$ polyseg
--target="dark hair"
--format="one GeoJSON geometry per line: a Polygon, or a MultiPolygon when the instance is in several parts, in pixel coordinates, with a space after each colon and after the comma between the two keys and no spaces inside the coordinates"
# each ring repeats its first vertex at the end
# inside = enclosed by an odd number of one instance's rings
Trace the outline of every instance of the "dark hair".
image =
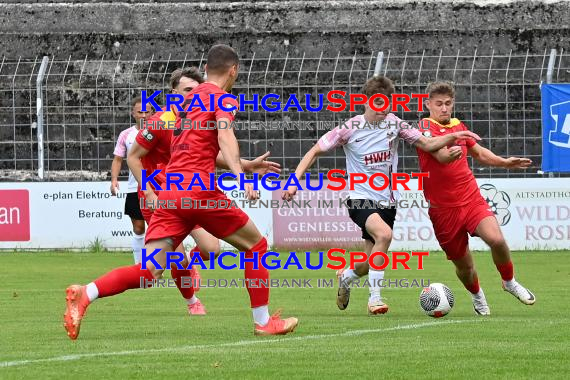
{"type": "Polygon", "coordinates": [[[209,50],[207,58],[207,72],[214,74],[223,74],[227,71],[234,65],[239,65],[239,58],[235,50],[231,47],[227,45],[219,44],[215,45],[209,50]]]}
{"type": "Polygon", "coordinates": [[[169,80],[171,90],[178,86],[180,82],[181,78],[186,77],[194,80],[199,83],[203,83],[204,79],[197,67],[189,67],[185,68],[180,68],[173,71],[170,77],[170,82],[169,80]]]}
{"type": "Polygon", "coordinates": [[[429,83],[427,87],[425,92],[428,94],[430,99],[436,95],[446,95],[452,98],[455,98],[455,91],[452,83],[444,81],[440,81],[434,82],[429,83]]]}
{"type": "Polygon", "coordinates": [[[395,92],[395,88],[393,82],[389,78],[382,76],[375,76],[366,82],[362,89],[362,93],[369,98],[376,94],[381,94],[385,95],[389,97],[395,92]]]}

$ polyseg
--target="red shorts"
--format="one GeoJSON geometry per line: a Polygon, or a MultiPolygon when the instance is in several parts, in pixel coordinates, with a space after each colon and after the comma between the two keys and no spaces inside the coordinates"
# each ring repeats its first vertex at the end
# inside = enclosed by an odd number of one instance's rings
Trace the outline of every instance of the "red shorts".
{"type": "Polygon", "coordinates": [[[454,260],[459,259],[466,255],[468,247],[468,234],[475,237],[475,231],[480,222],[485,218],[491,216],[496,216],[493,212],[489,210],[489,206],[485,200],[481,197],[477,197],[470,203],[464,206],[454,207],[430,208],[429,213],[433,226],[436,237],[441,247],[446,253],[448,260],[454,260]]]}
{"type": "MultiPolygon", "coordinates": [[[[188,207],[188,204],[182,208],[181,198],[185,198],[188,201],[195,193],[187,191],[161,191],[159,194],[159,199],[170,200],[174,203],[172,208],[159,208],[155,210],[147,231],[145,241],[148,242],[152,240],[167,238],[173,238],[173,247],[177,247],[194,228],[199,225],[202,228],[219,239],[229,236],[245,225],[249,220],[249,216],[238,207],[228,208],[206,208],[188,207]]],[[[231,202],[222,191],[210,192],[207,200],[202,200],[202,202],[213,201],[227,201],[228,206],[231,202]]]]}
{"type": "MultiPolygon", "coordinates": [[[[140,210],[147,225],[150,225],[150,222],[154,213],[151,209],[144,207],[143,206],[140,210]]],[[[144,205],[144,201],[146,198],[143,192],[139,189],[138,193],[140,205],[144,205]]],[[[202,228],[201,226],[197,225],[191,231],[202,228]]],[[[158,194],[160,192],[156,191],[157,195],[158,194]]]]}

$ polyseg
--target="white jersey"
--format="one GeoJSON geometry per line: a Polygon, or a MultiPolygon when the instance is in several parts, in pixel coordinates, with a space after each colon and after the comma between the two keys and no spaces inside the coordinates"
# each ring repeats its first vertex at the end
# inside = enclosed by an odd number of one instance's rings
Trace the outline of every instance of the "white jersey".
{"type": "MultiPolygon", "coordinates": [[[[138,133],[138,129],[133,124],[133,126],[121,132],[118,139],[114,152],[114,155],[126,158],[135,140],[138,133]]],[[[138,184],[134,176],[129,169],[129,176],[127,193],[137,192],[138,188],[138,184]]]]}
{"type": "MultiPolygon", "coordinates": [[[[356,116],[322,136],[318,143],[320,148],[325,151],[342,146],[345,152],[347,173],[363,173],[369,178],[376,173],[384,173],[391,181],[391,173],[397,172],[398,156],[398,143],[401,138],[413,145],[421,136],[420,131],[411,127],[390,112],[383,122],[370,123],[367,127],[364,115],[356,116]]],[[[375,190],[367,183],[357,183],[349,193],[351,199],[368,199],[385,203],[392,203],[399,200],[399,193],[389,185],[383,190],[375,190]]],[[[373,183],[378,187],[382,187],[384,179],[376,176],[373,183]]]]}

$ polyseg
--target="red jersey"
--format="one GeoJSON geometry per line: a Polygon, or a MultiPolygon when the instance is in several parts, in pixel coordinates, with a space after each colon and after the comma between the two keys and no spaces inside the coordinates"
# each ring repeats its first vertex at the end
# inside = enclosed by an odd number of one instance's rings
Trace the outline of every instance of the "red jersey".
{"type": "MultiPolygon", "coordinates": [[[[164,171],[170,159],[170,150],[172,131],[167,129],[167,127],[159,128],[154,128],[150,127],[145,129],[140,130],[136,137],[137,143],[150,152],[140,159],[144,168],[149,175],[156,169],[162,169],[161,173],[155,177],[156,182],[162,185],[166,178],[164,171]]],[[[168,123],[168,121],[175,121],[175,116],[173,112],[169,111],[162,111],[156,113],[149,118],[146,123],[162,120],[168,123]]]]}
{"type": "MultiPolygon", "coordinates": [[[[417,149],[417,153],[419,158],[419,164],[421,172],[429,172],[429,178],[424,178],[424,195],[431,205],[438,207],[453,207],[462,206],[472,202],[475,196],[480,195],[480,191],[474,176],[467,162],[467,150],[477,144],[472,140],[457,141],[454,145],[462,146],[463,155],[462,158],[449,164],[444,164],[440,163],[430,153],[417,149]]],[[[442,125],[431,119],[428,118],[420,120],[421,128],[424,128],[424,135],[427,135],[427,129],[429,126],[429,132],[433,137],[445,135],[450,133],[468,130],[467,126],[458,119],[453,118],[448,125],[442,125]]]]}
{"type": "MultiPolygon", "coordinates": [[[[187,109],[189,104],[194,106],[188,112],[182,113],[177,117],[176,128],[172,135],[171,150],[171,159],[167,167],[167,173],[179,173],[183,174],[182,188],[187,189],[195,173],[199,176],[208,191],[202,190],[199,186],[195,186],[190,190],[194,199],[204,199],[213,196],[211,188],[219,192],[214,184],[210,185],[210,172],[215,174],[216,166],[216,158],[220,150],[218,142],[218,132],[215,122],[223,118],[233,121],[237,111],[226,111],[222,110],[218,105],[218,97],[228,93],[211,83],[202,83],[196,87],[186,96],[184,109],[187,109]],[[187,126],[181,126],[181,117],[187,119],[187,126]],[[205,110],[198,106],[197,96],[199,98],[205,110]],[[211,107],[210,100],[211,93],[215,103],[211,107]],[[190,125],[188,119],[192,120],[190,125]]],[[[235,106],[237,110],[238,104],[237,100],[225,97],[222,104],[227,108],[235,106]]],[[[193,185],[197,185],[196,180],[193,185]]]]}

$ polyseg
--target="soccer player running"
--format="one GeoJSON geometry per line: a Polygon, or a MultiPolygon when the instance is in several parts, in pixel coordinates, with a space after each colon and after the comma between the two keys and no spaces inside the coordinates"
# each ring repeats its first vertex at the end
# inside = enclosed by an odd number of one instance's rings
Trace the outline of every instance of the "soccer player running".
{"type": "MultiPolygon", "coordinates": [[[[490,315],[490,310],[479,282],[473,259],[468,246],[468,235],[480,237],[491,249],[493,260],[502,278],[502,287],[525,304],[530,305],[535,303],[535,296],[515,280],[514,271],[509,249],[493,212],[489,209],[489,205],[481,195],[475,178],[468,164],[466,155],[470,154],[476,161],[483,165],[513,169],[526,169],[533,163],[529,159],[516,157],[504,158],[500,157],[473,141],[467,140],[458,142],[431,153],[424,153],[418,149],[419,163],[422,172],[430,172],[430,177],[424,180],[424,196],[430,203],[429,214],[437,240],[449,259],[454,263],[458,277],[471,294],[475,313],[482,315],[490,315]]],[[[426,92],[430,95],[425,103],[430,113],[428,118],[419,121],[427,131],[423,134],[440,137],[467,130],[467,126],[459,120],[451,117],[454,105],[455,91],[451,84],[444,82],[429,83],[426,92]]]]}
{"type": "MultiPolygon", "coordinates": [[[[380,112],[373,109],[367,103],[364,114],[356,116],[322,136],[319,140],[305,155],[295,170],[296,177],[300,179],[314,163],[319,155],[339,147],[343,147],[346,157],[347,174],[361,173],[370,178],[373,174],[382,173],[390,178],[392,172],[397,171],[398,153],[398,142],[403,140],[415,146],[419,149],[432,152],[436,151],[458,139],[480,139],[477,135],[467,131],[462,131],[438,138],[430,139],[423,136],[419,130],[408,125],[387,110],[380,112]]],[[[367,181],[366,183],[354,183],[354,190],[349,190],[348,210],[350,218],[361,228],[365,246],[365,252],[369,257],[372,252],[387,252],[392,239],[392,230],[397,210],[395,205],[399,198],[398,191],[392,189],[391,184],[383,190],[374,190],[367,181]],[[376,207],[368,207],[370,203],[376,207]]],[[[368,315],[385,314],[389,308],[383,301],[381,295],[381,284],[384,277],[384,271],[370,268],[367,261],[356,265],[354,270],[348,268],[338,271],[339,285],[337,296],[337,306],[343,311],[349,304],[351,285],[353,281],[368,274],[370,283],[368,307],[368,315]]],[[[361,91],[369,98],[376,94],[382,94],[390,98],[394,91],[394,85],[389,78],[379,76],[368,80],[361,91]]],[[[292,199],[298,189],[293,186],[283,193],[283,199],[288,200],[292,199]]],[[[373,263],[379,267],[384,264],[383,256],[374,256],[373,263]]],[[[383,99],[378,98],[373,101],[378,110],[384,107],[383,99]]],[[[377,189],[383,186],[383,179],[377,177],[374,182],[377,189]]]]}
{"type": "MultiPolygon", "coordinates": [[[[146,200],[148,207],[142,207],[141,210],[146,222],[150,224],[157,195],[155,190],[151,185],[143,192],[140,188],[142,181],[142,168],[149,174],[156,169],[164,170],[170,159],[170,150],[172,130],[168,130],[168,124],[163,127],[153,127],[157,121],[176,122],[176,114],[171,110],[164,110],[156,113],[147,120],[147,127],[140,130],[132,147],[128,154],[127,162],[133,174],[139,185],[139,199],[146,200]]],[[[200,299],[195,296],[194,292],[199,290],[200,275],[196,266],[189,270],[185,269],[178,269],[175,265],[171,265],[171,274],[188,305],[188,311],[190,315],[206,315],[206,310],[200,299]],[[192,277],[193,287],[181,286],[182,278],[192,277]]],[[[170,82],[171,92],[184,97],[205,80],[195,67],[175,70],[171,75],[170,82]]],[[[197,224],[189,234],[196,241],[196,246],[190,252],[199,252],[202,260],[210,260],[210,252],[216,257],[220,254],[220,241],[197,224]]],[[[262,175],[271,172],[281,173],[279,163],[265,160],[269,156],[268,152],[254,160],[241,160],[244,170],[258,173],[262,175]]],[[[217,167],[227,168],[224,158],[219,154],[216,160],[217,167]]],[[[183,242],[176,248],[176,252],[185,252],[183,242]]],[[[162,172],[161,178],[156,181],[163,187],[165,178],[162,172]]]]}
{"type": "MultiPolygon", "coordinates": [[[[151,112],[145,112],[141,111],[141,107],[142,99],[139,97],[134,99],[131,105],[131,115],[135,120],[135,124],[129,128],[121,132],[114,150],[114,158],[111,167],[111,183],[110,192],[115,196],[118,194],[119,186],[118,178],[123,160],[131,149],[143,121],[151,116],[151,112]]],[[[145,223],[140,208],[137,195],[137,183],[131,171],[129,171],[129,178],[124,213],[130,217],[133,229],[132,246],[135,265],[141,262],[141,250],[144,245],[145,223]]]]}
{"type": "MultiPolygon", "coordinates": [[[[115,295],[129,289],[139,288],[140,277],[150,280],[161,278],[166,262],[166,252],[178,246],[197,223],[215,236],[224,240],[245,253],[245,257],[251,259],[258,253],[258,269],[254,269],[254,263],[250,261],[245,262],[245,276],[253,315],[255,335],[279,335],[293,332],[299,321],[295,318],[281,319],[279,312],[269,316],[269,288],[261,284],[259,280],[268,283],[269,271],[261,265],[261,256],[267,252],[267,242],[247,215],[240,208],[181,208],[181,198],[200,200],[229,201],[225,194],[217,188],[207,191],[194,187],[190,190],[180,190],[160,191],[159,200],[173,200],[177,207],[173,209],[160,208],[155,211],[147,232],[145,248],[150,252],[159,252],[153,257],[159,265],[149,262],[146,270],[136,266],[118,268],[86,286],[73,285],[67,288],[67,306],[64,318],[68,336],[75,340],[79,333],[82,318],[89,304],[95,299],[115,295]]],[[[183,189],[187,189],[196,172],[207,189],[211,189],[209,173],[214,173],[217,154],[221,151],[227,164],[238,179],[243,171],[239,155],[239,147],[232,128],[186,130],[179,128],[172,134],[171,159],[166,169],[167,173],[180,173],[184,179],[181,183],[183,189]]],[[[228,45],[215,45],[209,51],[206,65],[207,81],[194,89],[185,99],[193,99],[194,95],[199,96],[206,109],[210,109],[210,93],[216,103],[213,112],[204,112],[198,107],[194,107],[187,113],[181,113],[177,121],[180,128],[180,118],[187,118],[205,125],[209,122],[229,126],[234,119],[235,111],[228,112],[221,109],[217,101],[223,95],[230,91],[238,75],[239,59],[236,52],[228,45]]],[[[249,182],[243,185],[248,199],[256,199],[258,194],[249,182]]],[[[236,100],[225,98],[224,105],[238,107],[236,100]]]]}

